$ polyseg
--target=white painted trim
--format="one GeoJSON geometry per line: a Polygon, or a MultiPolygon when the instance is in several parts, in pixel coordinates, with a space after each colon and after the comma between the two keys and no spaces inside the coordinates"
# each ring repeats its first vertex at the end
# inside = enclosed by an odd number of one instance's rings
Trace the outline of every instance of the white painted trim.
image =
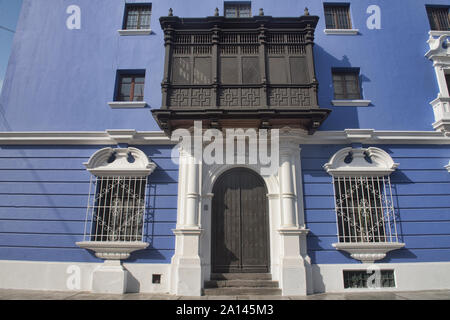
{"type": "Polygon", "coordinates": [[[447,168],[447,170],[450,174],[450,162],[449,160],[449,164],[444,167],[446,170],[447,168]]]}
{"type": "Polygon", "coordinates": [[[151,29],[122,29],[117,32],[122,36],[127,36],[144,35],[149,35],[153,32],[152,31],[151,29]]]}
{"type": "Polygon", "coordinates": [[[346,107],[344,106],[359,107],[366,107],[370,105],[371,104],[371,100],[332,100],[332,105],[335,106],[339,106],[346,107]]]}
{"type": "Polygon", "coordinates": [[[133,101],[121,102],[116,101],[112,102],[109,102],[108,105],[113,109],[137,109],[144,108],[148,105],[147,104],[146,102],[137,101],[133,101]]]}
{"type": "MultiPolygon", "coordinates": [[[[138,132],[132,129],[127,130],[85,131],[59,131],[47,132],[43,131],[27,132],[0,132],[0,145],[116,145],[119,143],[134,145],[175,145],[163,131],[142,131],[138,132]]],[[[450,145],[450,133],[431,131],[394,131],[367,129],[346,129],[342,131],[317,131],[314,135],[310,136],[306,134],[298,134],[297,140],[299,144],[346,144],[353,143],[376,144],[425,144],[450,145]]]]}
{"type": "Polygon", "coordinates": [[[328,35],[358,35],[359,33],[359,29],[324,29],[324,33],[328,35]]]}
{"type": "Polygon", "coordinates": [[[396,288],[364,289],[344,289],[343,270],[365,270],[374,265],[370,264],[318,264],[312,265],[312,269],[315,293],[371,292],[384,291],[408,291],[431,290],[446,290],[450,289],[450,262],[420,262],[415,263],[376,263],[375,266],[383,270],[394,270],[396,288]]]}

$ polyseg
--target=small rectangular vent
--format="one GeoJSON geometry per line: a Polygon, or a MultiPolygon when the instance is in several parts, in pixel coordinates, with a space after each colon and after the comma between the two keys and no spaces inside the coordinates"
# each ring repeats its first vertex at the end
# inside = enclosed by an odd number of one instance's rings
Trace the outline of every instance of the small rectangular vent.
{"type": "Polygon", "coordinates": [[[378,271],[372,270],[343,270],[344,287],[345,289],[352,288],[386,288],[395,287],[394,270],[382,270],[378,271]]]}

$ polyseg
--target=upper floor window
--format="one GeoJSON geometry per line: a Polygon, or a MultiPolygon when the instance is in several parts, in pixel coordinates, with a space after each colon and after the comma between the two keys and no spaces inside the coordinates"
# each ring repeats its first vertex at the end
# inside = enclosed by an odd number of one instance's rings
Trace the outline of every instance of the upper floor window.
{"type": "Polygon", "coordinates": [[[336,4],[324,4],[325,14],[326,29],[352,29],[352,25],[350,15],[350,4],[336,4]]]}
{"type": "Polygon", "coordinates": [[[116,97],[116,101],[124,101],[122,102],[131,101],[143,101],[144,99],[145,72],[140,72],[131,74],[127,73],[120,73],[119,71],[118,77],[118,81],[116,97]]]}
{"type": "Polygon", "coordinates": [[[450,24],[449,9],[450,7],[446,6],[428,6],[426,7],[430,25],[431,30],[440,31],[449,31],[450,29],[450,24]]]}
{"type": "Polygon", "coordinates": [[[133,30],[150,29],[150,22],[152,6],[150,2],[149,4],[127,4],[126,7],[125,18],[124,29],[129,30],[133,30]]]}
{"type": "Polygon", "coordinates": [[[339,100],[357,100],[362,98],[359,77],[359,69],[333,69],[332,74],[333,78],[334,92],[334,99],[339,100]]]}
{"type": "Polygon", "coordinates": [[[251,17],[251,2],[241,2],[227,1],[224,3],[224,7],[225,17],[230,18],[244,18],[251,17]]]}

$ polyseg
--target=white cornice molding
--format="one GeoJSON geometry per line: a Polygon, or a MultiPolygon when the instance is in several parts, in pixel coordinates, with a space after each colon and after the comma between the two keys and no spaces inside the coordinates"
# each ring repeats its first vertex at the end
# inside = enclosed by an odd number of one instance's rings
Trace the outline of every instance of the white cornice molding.
{"type": "Polygon", "coordinates": [[[108,102],[108,105],[113,109],[138,109],[145,108],[147,105],[147,103],[143,101],[131,101],[123,102],[115,101],[113,102],[108,102]]]}
{"type": "Polygon", "coordinates": [[[89,172],[96,176],[106,177],[111,176],[120,176],[145,177],[151,174],[157,167],[154,163],[150,161],[144,152],[136,148],[131,147],[127,148],[119,148],[115,149],[111,148],[104,148],[94,153],[87,163],[84,164],[89,172]],[[133,158],[131,163],[129,159],[130,154],[133,158]],[[109,161],[113,155],[114,157],[113,161],[109,161]]]}
{"type": "Polygon", "coordinates": [[[324,33],[330,35],[358,35],[359,33],[359,29],[324,29],[324,33]]]}
{"type": "MultiPolygon", "coordinates": [[[[163,131],[136,131],[132,129],[124,129],[122,130],[108,130],[101,132],[86,131],[80,132],[57,131],[51,132],[0,132],[0,145],[116,145],[120,143],[132,145],[176,145],[163,131]]],[[[300,144],[347,144],[352,143],[375,144],[450,144],[450,134],[436,131],[388,131],[369,129],[346,129],[341,131],[318,131],[313,135],[308,135],[303,132],[296,132],[295,137],[296,141],[300,144]]]]}
{"type": "Polygon", "coordinates": [[[429,59],[434,61],[434,62],[438,61],[440,63],[450,62],[450,42],[448,37],[450,37],[450,32],[448,33],[442,34],[435,38],[431,33],[427,43],[429,44],[430,50],[424,55],[429,59]]]}
{"type": "Polygon", "coordinates": [[[145,35],[149,35],[153,32],[152,31],[151,29],[122,29],[117,31],[122,36],[128,36],[145,35]]]}
{"type": "Polygon", "coordinates": [[[384,150],[372,147],[366,149],[362,148],[357,148],[347,147],[349,148],[344,148],[335,153],[328,162],[324,165],[324,169],[332,176],[369,176],[373,175],[380,176],[388,175],[395,171],[399,165],[393,161],[389,154],[387,154],[384,150]],[[346,159],[351,155],[351,161],[347,163],[346,159]],[[370,163],[365,159],[369,157],[370,163]]]}
{"type": "Polygon", "coordinates": [[[372,103],[371,100],[332,100],[332,104],[333,106],[350,107],[366,107],[370,105],[372,103]]]}

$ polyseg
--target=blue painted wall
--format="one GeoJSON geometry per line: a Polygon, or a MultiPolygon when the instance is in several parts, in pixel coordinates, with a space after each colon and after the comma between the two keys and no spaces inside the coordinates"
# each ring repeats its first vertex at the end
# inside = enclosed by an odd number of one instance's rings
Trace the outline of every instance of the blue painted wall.
{"type": "MultiPolygon", "coordinates": [[[[154,34],[147,36],[119,36],[117,30],[122,27],[125,2],[147,2],[143,0],[24,0],[23,8],[18,25],[4,87],[0,101],[1,105],[0,130],[11,131],[98,130],[131,128],[139,130],[158,130],[149,110],[113,110],[106,104],[113,99],[116,69],[146,69],[145,99],[151,108],[159,108],[161,101],[160,83],[163,77],[163,60],[164,56],[163,35],[159,25],[159,16],[167,15],[169,6],[173,8],[175,15],[187,17],[201,17],[212,15],[216,6],[223,12],[223,1],[211,0],[154,0],[151,24],[154,34]],[[82,17],[81,30],[67,30],[66,25],[66,8],[73,4],[80,5],[82,17]]],[[[323,126],[321,130],[336,130],[348,128],[369,128],[391,130],[432,130],[431,124],[434,120],[430,102],[437,96],[438,88],[431,62],[425,57],[429,27],[425,4],[448,4],[448,0],[377,0],[350,0],[353,26],[361,31],[359,36],[324,35],[325,26],[323,2],[315,0],[256,0],[251,3],[253,14],[258,14],[258,8],[264,8],[266,15],[279,16],[298,16],[303,14],[304,7],[308,6],[311,14],[320,16],[316,34],[316,65],[318,79],[320,83],[319,100],[321,107],[333,109],[333,113],[323,126]],[[372,107],[331,107],[332,94],[331,67],[360,67],[364,99],[372,100],[372,107]],[[382,17],[382,30],[369,30],[366,26],[368,6],[375,3],[380,6],[382,17]]]]}
{"type": "MultiPolygon", "coordinates": [[[[415,145],[417,146],[376,145],[380,148],[388,152],[395,162],[401,165],[391,176],[394,206],[398,219],[398,230],[399,240],[405,243],[405,248],[389,253],[385,259],[379,262],[417,262],[450,261],[450,175],[444,167],[450,157],[450,146],[415,145]]],[[[310,231],[308,238],[308,251],[313,263],[359,263],[348,255],[335,249],[331,244],[338,242],[332,178],[323,168],[335,152],[347,146],[323,145],[325,146],[302,146],[303,184],[304,188],[305,216],[307,227],[310,231]]]]}
{"type": "MultiPolygon", "coordinates": [[[[89,189],[90,174],[82,164],[102,146],[69,146],[51,147],[29,146],[0,147],[0,260],[22,260],[77,261],[83,262],[102,261],[87,251],[76,246],[74,242],[83,241],[83,237],[89,189]]],[[[145,226],[145,241],[151,243],[148,248],[132,255],[130,262],[161,263],[170,262],[174,249],[175,240],[171,229],[175,228],[176,218],[178,167],[171,161],[171,146],[136,146],[147,154],[158,166],[149,178],[147,194],[147,210],[145,226]]]]}

